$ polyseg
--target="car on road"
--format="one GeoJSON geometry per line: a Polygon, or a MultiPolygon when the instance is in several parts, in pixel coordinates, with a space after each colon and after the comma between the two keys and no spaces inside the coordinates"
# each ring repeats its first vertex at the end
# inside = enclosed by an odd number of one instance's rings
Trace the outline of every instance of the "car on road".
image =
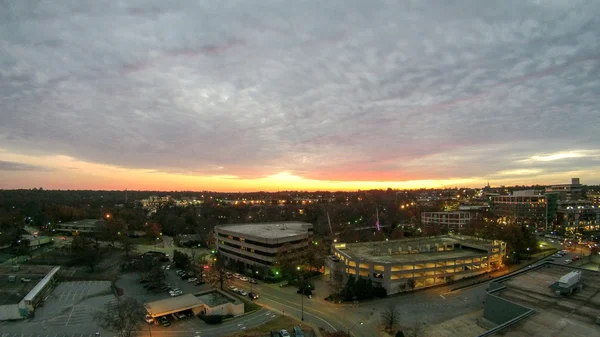
{"type": "Polygon", "coordinates": [[[242,275],[239,279],[242,281],[246,282],[250,281],[249,280],[247,277],[243,276],[242,275]]]}
{"type": "Polygon", "coordinates": [[[199,280],[195,277],[192,277],[187,280],[190,284],[191,283],[198,281],[199,280]]]}
{"type": "Polygon", "coordinates": [[[293,327],[293,331],[292,332],[294,337],[304,337],[303,331],[298,327],[293,327]]]}
{"type": "Polygon", "coordinates": [[[234,292],[238,292],[238,288],[234,286],[229,286],[229,290],[234,292]]]}
{"type": "Polygon", "coordinates": [[[164,316],[163,316],[159,318],[158,321],[163,327],[167,327],[171,325],[170,321],[164,316]]]}
{"type": "Polygon", "coordinates": [[[249,293],[244,290],[241,290],[240,289],[239,294],[243,296],[247,296],[248,294],[249,293]]]}
{"type": "Polygon", "coordinates": [[[567,259],[566,261],[565,259],[565,264],[569,264],[573,262],[572,261],[571,259],[567,259]]]}
{"type": "Polygon", "coordinates": [[[258,282],[254,279],[250,278],[252,279],[249,279],[249,282],[253,284],[257,284],[258,282]]]}
{"type": "Polygon", "coordinates": [[[287,330],[283,329],[279,331],[280,336],[283,337],[291,337],[291,336],[287,330]]]}
{"type": "Polygon", "coordinates": [[[254,292],[250,292],[249,294],[248,292],[248,295],[251,300],[255,300],[259,298],[260,297],[259,294],[258,294],[254,292]]]}

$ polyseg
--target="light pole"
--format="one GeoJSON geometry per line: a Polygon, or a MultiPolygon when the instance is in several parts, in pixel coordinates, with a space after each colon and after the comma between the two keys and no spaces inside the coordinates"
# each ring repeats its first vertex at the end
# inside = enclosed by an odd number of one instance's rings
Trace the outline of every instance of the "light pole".
{"type": "Polygon", "coordinates": [[[365,324],[363,322],[359,322],[353,325],[353,326],[348,329],[348,336],[350,336],[350,330],[356,326],[357,325],[361,325],[365,324]]]}
{"type": "MultiPolygon", "coordinates": [[[[301,320],[304,321],[303,303],[304,293],[304,280],[302,276],[300,276],[299,279],[300,285],[301,303],[301,320]]],[[[300,267],[297,267],[298,270],[300,270],[300,267]]]]}

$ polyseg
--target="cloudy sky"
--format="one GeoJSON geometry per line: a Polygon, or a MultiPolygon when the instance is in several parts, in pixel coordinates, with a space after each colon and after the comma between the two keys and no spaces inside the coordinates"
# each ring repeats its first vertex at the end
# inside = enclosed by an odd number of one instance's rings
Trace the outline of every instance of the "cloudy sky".
{"type": "Polygon", "coordinates": [[[238,1],[165,1],[27,0],[0,2],[0,188],[142,189],[239,191],[243,190],[397,188],[498,185],[503,184],[565,183],[578,176],[587,184],[600,184],[600,0],[505,0],[496,2],[476,0],[386,1],[341,0],[313,1],[242,0],[238,1]]]}

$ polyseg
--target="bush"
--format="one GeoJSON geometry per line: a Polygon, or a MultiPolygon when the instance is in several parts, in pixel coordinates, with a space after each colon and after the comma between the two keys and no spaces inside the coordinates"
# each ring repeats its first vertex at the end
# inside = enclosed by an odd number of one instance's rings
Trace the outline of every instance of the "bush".
{"type": "Polygon", "coordinates": [[[373,290],[373,295],[380,298],[384,298],[387,296],[387,292],[385,288],[381,287],[374,287],[373,290]]]}
{"type": "Polygon", "coordinates": [[[222,323],[224,316],[220,315],[200,315],[199,318],[208,324],[213,324],[213,325],[222,323]]]}

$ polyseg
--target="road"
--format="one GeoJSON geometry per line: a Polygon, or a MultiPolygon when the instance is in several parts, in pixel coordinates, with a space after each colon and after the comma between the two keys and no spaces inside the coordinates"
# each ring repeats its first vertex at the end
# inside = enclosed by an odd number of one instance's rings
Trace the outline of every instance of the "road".
{"type": "MultiPolygon", "coordinates": [[[[401,325],[409,326],[416,322],[428,324],[436,324],[455,317],[483,308],[483,300],[486,293],[487,283],[482,284],[459,291],[449,292],[448,287],[443,287],[361,303],[356,306],[349,304],[333,304],[318,298],[309,299],[305,296],[302,304],[302,297],[296,292],[294,287],[281,288],[276,285],[260,283],[252,286],[252,290],[259,293],[261,297],[256,302],[273,310],[290,314],[300,319],[302,315],[302,305],[304,313],[304,320],[314,324],[328,331],[346,331],[358,322],[363,322],[365,325],[357,325],[351,330],[355,336],[368,337],[376,335],[380,321],[380,313],[391,304],[399,306],[401,313],[401,325]]],[[[232,285],[250,291],[252,284],[234,279],[232,285]]]]}

